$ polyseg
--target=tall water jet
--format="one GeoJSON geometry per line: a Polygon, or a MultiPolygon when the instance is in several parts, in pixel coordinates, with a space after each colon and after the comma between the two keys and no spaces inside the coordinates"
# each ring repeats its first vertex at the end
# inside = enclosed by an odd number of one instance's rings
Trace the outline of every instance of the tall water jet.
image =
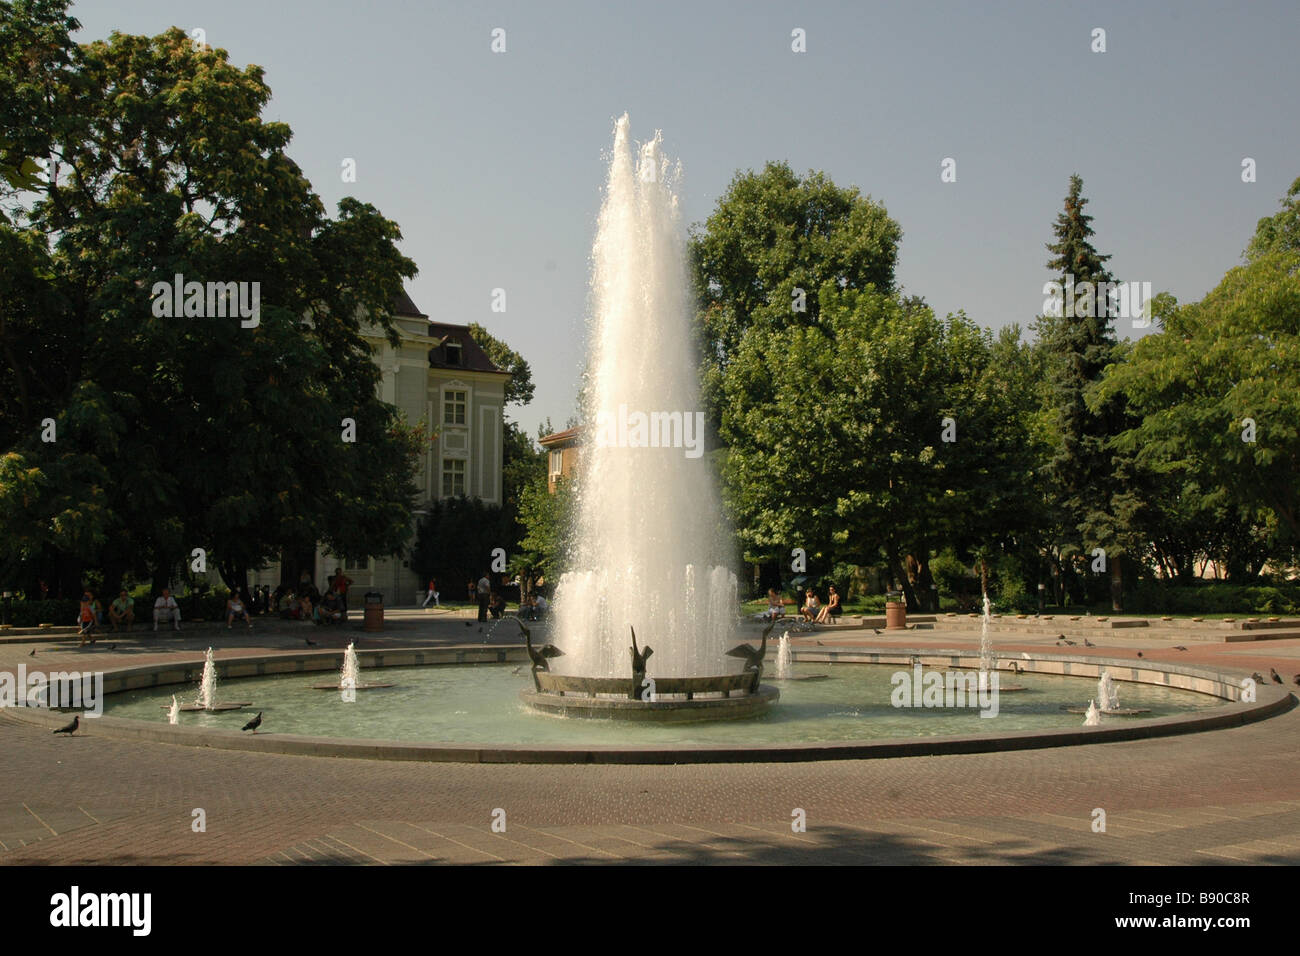
{"type": "Polygon", "coordinates": [[[214,659],[213,649],[209,647],[206,652],[205,661],[200,680],[198,695],[196,699],[196,705],[201,709],[210,711],[214,709],[217,679],[216,669],[214,659]]]}
{"type": "Polygon", "coordinates": [[[776,675],[778,679],[787,680],[792,676],[792,658],[788,631],[783,634],[779,640],[777,659],[776,675]]]}
{"type": "Polygon", "coordinates": [[[1098,690],[1098,699],[1102,711],[1118,711],[1120,708],[1116,686],[1108,671],[1103,669],[1099,677],[1098,690]]]}
{"type": "Polygon", "coordinates": [[[988,685],[990,672],[996,669],[997,663],[992,647],[991,638],[989,630],[992,618],[991,613],[992,605],[986,593],[983,595],[983,615],[981,629],[979,668],[979,689],[986,689],[988,685]]]}
{"type": "Polygon", "coordinates": [[[629,674],[629,632],[654,649],[646,664],[646,676],[694,677],[735,671],[723,658],[738,624],[736,576],[722,564],[724,552],[719,502],[703,447],[704,417],[697,386],[698,357],[692,343],[683,228],[675,190],[681,171],[663,155],[661,134],[635,149],[626,114],[617,121],[607,183],[592,255],[590,361],[585,417],[587,431],[578,483],[578,503],[570,565],[557,587],[555,640],[564,652],[548,666],[558,674],[613,678],[629,674]]]}
{"type": "Polygon", "coordinates": [[[340,686],[346,688],[356,688],[359,683],[360,673],[359,660],[356,653],[354,642],[350,642],[345,651],[340,677],[340,686]]]}
{"type": "Polygon", "coordinates": [[[174,725],[179,724],[180,705],[175,694],[173,694],[171,706],[168,713],[169,724],[174,725]]]}

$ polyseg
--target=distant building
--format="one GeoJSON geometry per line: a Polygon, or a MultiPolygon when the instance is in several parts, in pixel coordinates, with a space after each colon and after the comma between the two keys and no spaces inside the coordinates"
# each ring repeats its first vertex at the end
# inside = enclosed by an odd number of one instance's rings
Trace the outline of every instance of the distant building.
{"type": "Polygon", "coordinates": [[[548,488],[551,493],[555,494],[557,479],[571,477],[576,469],[582,441],[582,428],[579,426],[550,434],[539,439],[539,444],[548,452],[548,488]]]}
{"type": "MultiPolygon", "coordinates": [[[[429,321],[404,291],[394,305],[394,324],[402,338],[395,348],[376,326],[363,327],[363,336],[372,346],[382,375],[378,397],[402,410],[409,424],[423,421],[440,432],[425,453],[415,478],[419,491],[413,503],[411,541],[425,501],[462,495],[477,496],[486,503],[501,504],[503,497],[503,450],[505,389],[510,374],[496,367],[470,336],[468,326],[429,321]]],[[[302,566],[311,572],[314,585],[320,590],[338,566],[353,580],[349,603],[354,610],[361,607],[366,590],[383,592],[386,606],[409,604],[424,596],[424,586],[403,557],[371,558],[362,562],[348,562],[317,547],[315,554],[304,554],[250,574],[250,585],[296,584],[302,566]]]]}

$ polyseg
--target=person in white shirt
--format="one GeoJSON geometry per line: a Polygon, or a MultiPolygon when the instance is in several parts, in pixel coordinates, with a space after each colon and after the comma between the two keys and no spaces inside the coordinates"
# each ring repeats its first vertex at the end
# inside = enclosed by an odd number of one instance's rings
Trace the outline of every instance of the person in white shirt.
{"type": "Polygon", "coordinates": [[[179,606],[168,588],[164,588],[161,594],[155,601],[153,615],[154,619],[153,630],[157,631],[159,622],[169,620],[173,623],[173,629],[179,632],[179,606]]]}

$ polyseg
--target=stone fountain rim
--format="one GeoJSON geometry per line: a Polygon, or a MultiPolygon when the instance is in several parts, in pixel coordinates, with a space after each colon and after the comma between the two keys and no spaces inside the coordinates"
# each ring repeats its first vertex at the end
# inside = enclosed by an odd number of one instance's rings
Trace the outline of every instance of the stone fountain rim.
{"type": "MultiPolygon", "coordinates": [[[[1221,729],[1263,720],[1292,710],[1298,701],[1284,685],[1260,684],[1253,704],[1237,700],[1243,671],[1223,671],[1206,667],[1065,654],[1041,654],[1015,660],[1022,665],[1052,665],[1032,672],[1092,678],[1104,667],[1116,680],[1168,685],[1174,676],[1219,687],[1219,692],[1186,688],[1230,701],[1213,709],[1130,724],[1009,733],[801,744],[701,745],[672,746],[574,745],[499,746],[487,744],[419,743],[353,738],[241,733],[106,716],[86,720],[82,732],[120,739],[278,754],[433,762],[571,764],[666,764],[752,762],[796,762],[1002,752],[1163,737],[1221,729]]],[[[523,648],[470,645],[357,650],[368,667],[528,662],[523,648]]],[[[962,661],[978,662],[978,649],[864,648],[797,650],[797,660],[908,665],[918,656],[925,663],[960,667],[962,661]]],[[[216,662],[222,679],[336,669],[339,652],[326,650],[219,658],[216,662]]],[[[163,662],[105,670],[105,693],[193,682],[194,664],[163,662]]],[[[4,712],[19,720],[48,729],[66,723],[65,713],[41,708],[8,708],[4,712]]]]}

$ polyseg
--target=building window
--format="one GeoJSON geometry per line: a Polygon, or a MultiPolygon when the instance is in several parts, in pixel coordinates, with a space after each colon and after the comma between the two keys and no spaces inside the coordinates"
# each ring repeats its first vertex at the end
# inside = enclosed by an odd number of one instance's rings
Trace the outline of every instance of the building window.
{"type": "Polygon", "coordinates": [[[460,343],[448,341],[445,346],[445,364],[452,366],[459,366],[463,363],[461,359],[462,353],[462,347],[460,343]]]}
{"type": "Polygon", "coordinates": [[[462,496],[466,494],[466,464],[465,460],[449,459],[444,462],[442,477],[442,497],[462,496]]]}
{"type": "Polygon", "coordinates": [[[467,392],[463,391],[453,391],[445,392],[444,399],[444,424],[453,425],[464,425],[466,421],[467,392]]]}
{"type": "Polygon", "coordinates": [[[563,474],[563,454],[562,450],[552,450],[549,455],[549,477],[557,477],[563,474]]]}
{"type": "Polygon", "coordinates": [[[343,566],[344,572],[367,572],[370,568],[370,560],[368,558],[360,560],[350,559],[345,559],[343,566]]]}

